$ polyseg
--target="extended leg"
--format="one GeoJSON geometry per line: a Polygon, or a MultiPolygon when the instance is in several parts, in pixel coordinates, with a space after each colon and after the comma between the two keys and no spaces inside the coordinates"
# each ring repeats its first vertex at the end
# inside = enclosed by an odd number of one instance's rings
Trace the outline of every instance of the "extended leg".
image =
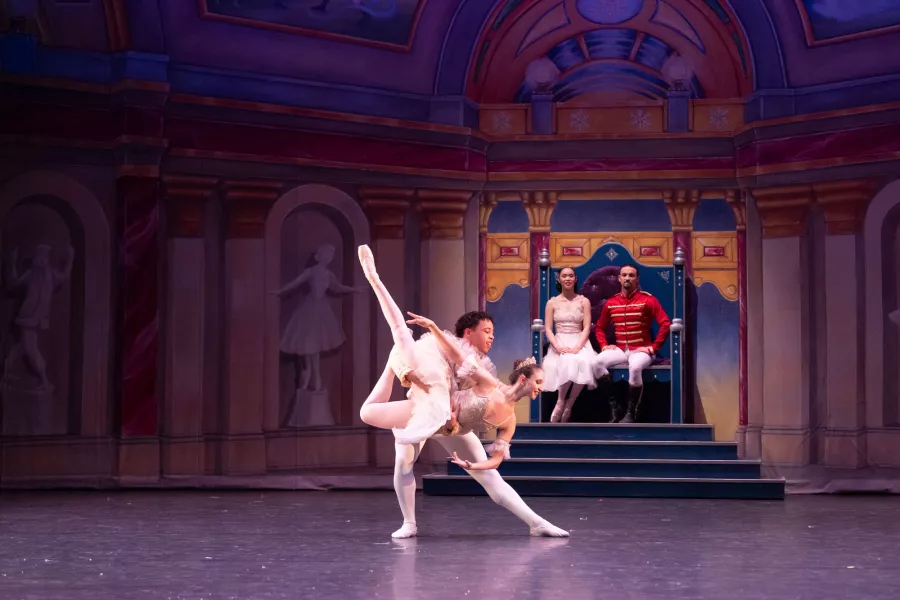
{"type": "Polygon", "coordinates": [[[391,429],[397,427],[403,427],[408,423],[412,408],[412,402],[408,400],[389,402],[392,391],[394,374],[390,366],[386,366],[384,371],[370,394],[361,407],[360,412],[360,419],[368,425],[386,429],[391,429]]]}
{"type": "Polygon", "coordinates": [[[390,328],[396,349],[399,354],[399,358],[405,363],[409,370],[414,370],[416,366],[414,350],[414,340],[411,332],[401,311],[381,281],[375,268],[374,257],[368,246],[363,245],[358,248],[358,255],[365,275],[373,289],[378,300],[385,318],[390,328]]]}
{"type": "Polygon", "coordinates": [[[414,537],[417,533],[415,510],[416,483],[414,475],[414,465],[419,456],[425,441],[415,444],[403,444],[395,443],[394,490],[395,489],[403,518],[403,523],[400,529],[392,533],[392,538],[399,539],[414,537]]]}
{"type": "MultiPolygon", "coordinates": [[[[529,526],[531,535],[543,537],[568,537],[568,532],[554,526],[531,510],[518,494],[499,474],[496,470],[475,470],[467,472],[484,487],[490,497],[494,502],[510,511],[529,526]]],[[[461,436],[437,436],[433,439],[437,440],[448,451],[448,455],[456,451],[463,460],[482,461],[487,459],[482,443],[475,434],[471,432],[461,436]]]]}

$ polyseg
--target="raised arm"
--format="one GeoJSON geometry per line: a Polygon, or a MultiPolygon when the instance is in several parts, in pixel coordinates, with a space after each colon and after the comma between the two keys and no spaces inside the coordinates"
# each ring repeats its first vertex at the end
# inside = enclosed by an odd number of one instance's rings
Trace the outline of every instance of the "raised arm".
{"type": "Polygon", "coordinates": [[[434,336],[450,363],[457,365],[459,370],[455,375],[461,379],[467,377],[474,380],[476,387],[494,387],[499,383],[498,379],[483,367],[474,355],[465,357],[456,344],[431,319],[409,312],[408,313],[412,318],[406,323],[417,325],[428,329],[434,336]]]}

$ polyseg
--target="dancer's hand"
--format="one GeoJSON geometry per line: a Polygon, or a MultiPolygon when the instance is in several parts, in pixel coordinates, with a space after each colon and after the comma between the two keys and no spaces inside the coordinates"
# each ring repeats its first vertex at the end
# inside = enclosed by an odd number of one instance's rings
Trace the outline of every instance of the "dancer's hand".
{"type": "Polygon", "coordinates": [[[640,347],[636,349],[635,348],[635,352],[642,352],[647,354],[651,356],[653,356],[653,351],[652,347],[646,346],[644,347],[640,347]]]}
{"type": "Polygon", "coordinates": [[[459,458],[457,452],[452,452],[451,462],[465,469],[470,470],[472,469],[472,462],[467,460],[463,460],[459,458]]]}
{"type": "Polygon", "coordinates": [[[617,346],[613,345],[607,345],[602,348],[601,351],[613,350],[618,348],[617,346]]]}
{"type": "Polygon", "coordinates": [[[408,314],[413,318],[406,321],[407,324],[411,324],[420,326],[427,329],[432,329],[436,327],[435,323],[430,319],[426,317],[418,315],[408,311],[408,314]]]}

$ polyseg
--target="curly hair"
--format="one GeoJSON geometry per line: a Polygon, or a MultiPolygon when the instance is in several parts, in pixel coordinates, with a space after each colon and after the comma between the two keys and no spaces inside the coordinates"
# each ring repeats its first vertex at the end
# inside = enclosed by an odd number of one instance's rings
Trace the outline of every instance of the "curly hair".
{"type": "Polygon", "coordinates": [[[519,377],[524,375],[526,379],[530,378],[536,370],[541,368],[539,364],[537,364],[533,357],[528,357],[529,358],[515,360],[513,366],[513,370],[509,377],[509,382],[511,385],[515,384],[519,377]]]}
{"type": "Polygon", "coordinates": [[[455,324],[455,336],[462,339],[467,329],[475,329],[482,321],[486,320],[493,323],[493,318],[487,313],[483,311],[471,311],[462,315],[455,324]]]}

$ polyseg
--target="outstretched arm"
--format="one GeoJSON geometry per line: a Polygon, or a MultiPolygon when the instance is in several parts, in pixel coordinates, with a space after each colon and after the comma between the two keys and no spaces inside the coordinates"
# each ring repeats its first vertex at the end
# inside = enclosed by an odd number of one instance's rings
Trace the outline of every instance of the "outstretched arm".
{"type": "Polygon", "coordinates": [[[273,293],[279,296],[296,289],[310,279],[311,271],[308,267],[294,280],[273,293]]]}
{"type": "Polygon", "coordinates": [[[511,419],[510,425],[499,428],[497,433],[497,437],[493,444],[491,456],[485,461],[473,462],[460,459],[455,451],[452,456],[453,463],[467,470],[490,470],[498,468],[504,459],[511,442],[516,427],[514,419],[511,419]]]}
{"type": "Polygon", "coordinates": [[[342,293],[346,294],[353,293],[358,293],[367,289],[367,287],[355,287],[342,284],[333,273],[330,272],[329,290],[335,293],[342,293]]]}
{"type": "Polygon", "coordinates": [[[474,356],[466,358],[455,343],[431,319],[409,312],[408,313],[412,318],[405,322],[423,327],[429,330],[434,336],[450,363],[457,365],[459,369],[465,371],[464,377],[471,377],[475,382],[476,386],[496,386],[499,382],[491,373],[486,370],[474,356]]]}

